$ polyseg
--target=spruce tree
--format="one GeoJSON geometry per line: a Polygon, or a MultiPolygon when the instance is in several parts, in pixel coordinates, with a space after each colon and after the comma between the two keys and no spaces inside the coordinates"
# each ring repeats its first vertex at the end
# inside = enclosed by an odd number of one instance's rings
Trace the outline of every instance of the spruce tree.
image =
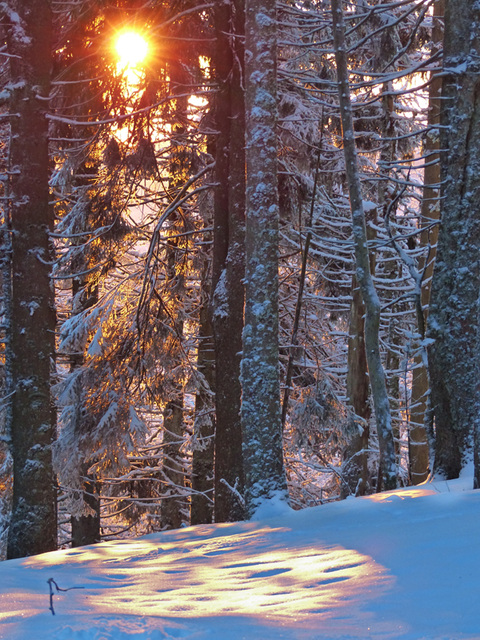
{"type": "Polygon", "coordinates": [[[56,491],[52,463],[52,443],[55,433],[55,413],[51,395],[51,375],[54,369],[55,349],[55,310],[53,289],[50,277],[52,255],[49,235],[53,225],[53,214],[49,199],[49,172],[47,107],[50,88],[52,37],[52,18],[49,3],[44,0],[10,0],[5,18],[9,24],[7,37],[10,60],[9,94],[10,146],[9,186],[10,194],[9,221],[11,236],[10,272],[11,296],[7,332],[7,372],[10,388],[8,419],[8,434],[13,462],[13,509],[9,529],[7,555],[12,558],[36,554],[55,549],[57,544],[56,491]]]}

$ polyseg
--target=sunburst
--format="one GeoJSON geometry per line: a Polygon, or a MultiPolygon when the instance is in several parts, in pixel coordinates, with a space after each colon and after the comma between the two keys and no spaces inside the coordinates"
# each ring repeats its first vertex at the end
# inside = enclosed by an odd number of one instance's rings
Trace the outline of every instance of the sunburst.
{"type": "Polygon", "coordinates": [[[121,68],[128,68],[132,69],[137,68],[143,64],[148,56],[149,46],[147,41],[143,35],[133,30],[123,31],[117,36],[115,44],[115,49],[118,56],[118,63],[121,68]]]}

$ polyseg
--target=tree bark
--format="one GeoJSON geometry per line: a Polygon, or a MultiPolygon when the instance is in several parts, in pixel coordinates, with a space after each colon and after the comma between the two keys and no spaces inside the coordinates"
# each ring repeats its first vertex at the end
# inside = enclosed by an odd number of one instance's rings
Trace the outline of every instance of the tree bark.
{"type": "MultiPolygon", "coordinates": [[[[201,304],[199,322],[199,342],[197,360],[197,369],[202,376],[207,388],[204,388],[202,384],[197,391],[195,401],[195,416],[194,435],[199,447],[194,449],[192,460],[192,474],[191,525],[211,523],[213,519],[213,507],[212,502],[213,494],[214,442],[215,422],[213,412],[213,401],[211,395],[215,387],[215,381],[213,331],[210,319],[210,314],[206,300],[201,304]]],[[[207,276],[206,272],[202,280],[202,291],[207,299],[209,294],[205,291],[207,276]]]]}
{"type": "MultiPolygon", "coordinates": [[[[369,463],[370,423],[372,411],[370,399],[370,389],[365,341],[365,308],[360,287],[354,274],[352,280],[352,299],[350,307],[349,332],[347,363],[347,400],[354,413],[348,435],[349,440],[343,454],[341,497],[345,498],[350,495],[360,496],[373,492],[369,463]]],[[[376,254],[372,251],[369,255],[370,270],[373,275],[375,270],[376,254]]],[[[367,239],[372,240],[376,234],[373,228],[366,225],[367,239]]],[[[374,209],[375,219],[377,214],[374,209]]]]}
{"type": "MultiPolygon", "coordinates": [[[[84,509],[84,513],[72,514],[71,520],[72,540],[72,547],[88,545],[100,542],[101,538],[100,529],[100,508],[99,487],[94,477],[88,475],[89,461],[84,461],[82,472],[83,480],[83,489],[82,494],[84,509]]],[[[88,277],[80,276],[72,279],[72,301],[78,300],[78,307],[72,302],[72,314],[81,312],[95,305],[98,301],[98,287],[95,281],[89,281],[88,277]]],[[[79,434],[85,431],[85,427],[80,423],[91,419],[86,412],[84,400],[83,377],[81,376],[75,386],[77,407],[75,413],[77,423],[74,429],[79,434]]],[[[85,364],[85,348],[75,353],[70,355],[70,371],[72,372],[85,364]]],[[[86,258],[79,270],[85,270],[88,261],[86,258]]]]}
{"type": "Polygon", "coordinates": [[[215,7],[215,24],[217,43],[215,55],[215,72],[218,85],[215,107],[216,129],[216,158],[214,212],[213,295],[213,321],[215,343],[216,393],[215,467],[215,521],[220,522],[244,519],[244,507],[238,496],[242,494],[244,479],[240,409],[241,402],[240,365],[242,345],[244,295],[245,205],[245,126],[243,80],[243,62],[244,7],[243,0],[232,2],[218,2],[215,7]]]}
{"type": "Polygon", "coordinates": [[[162,529],[178,529],[186,522],[187,508],[187,502],[184,494],[185,476],[185,463],[181,448],[184,438],[184,431],[183,408],[176,403],[183,400],[183,395],[179,394],[178,398],[168,403],[164,412],[164,446],[163,473],[169,483],[162,497],[161,512],[162,529]]]}
{"type": "MultiPolygon", "coordinates": [[[[445,4],[445,24],[441,130],[441,219],[435,268],[432,285],[429,321],[429,334],[434,340],[429,352],[432,404],[435,420],[436,436],[434,472],[447,479],[457,477],[473,456],[474,425],[477,431],[478,446],[479,394],[479,317],[480,263],[477,258],[480,252],[480,229],[477,221],[480,201],[480,79],[478,58],[480,54],[480,7],[469,0],[447,0],[445,4]]],[[[479,486],[478,456],[476,456],[476,482],[479,486]]]]}
{"type": "Polygon", "coordinates": [[[347,395],[348,403],[353,410],[352,423],[347,446],[343,454],[341,496],[345,498],[350,495],[364,495],[369,492],[368,447],[369,443],[371,408],[369,402],[369,385],[367,361],[365,347],[364,317],[365,309],[360,288],[354,275],[352,281],[352,301],[350,307],[347,376],[347,395]]]}
{"type": "Polygon", "coordinates": [[[247,514],[251,517],[264,500],[276,498],[287,501],[286,480],[283,465],[278,347],[278,211],[276,111],[277,98],[276,75],[276,0],[246,0],[246,34],[245,71],[246,93],[246,160],[247,172],[246,195],[246,271],[245,326],[243,334],[242,379],[242,422],[245,465],[245,493],[247,514]]]}
{"type": "MultiPolygon", "coordinates": [[[[436,70],[432,75],[429,88],[429,104],[428,125],[432,128],[426,138],[424,149],[426,164],[424,172],[424,185],[421,209],[421,221],[422,231],[420,239],[421,246],[427,251],[425,258],[419,261],[419,272],[423,274],[421,301],[423,317],[423,327],[419,327],[420,337],[423,341],[425,334],[425,328],[428,318],[431,286],[436,254],[436,247],[438,236],[438,225],[431,225],[439,221],[440,213],[439,187],[441,179],[439,153],[440,147],[439,128],[440,120],[442,77],[436,70]]],[[[429,395],[430,387],[428,371],[426,364],[425,348],[421,347],[420,352],[415,356],[412,383],[409,440],[409,461],[410,479],[413,485],[419,484],[427,479],[433,462],[433,444],[429,430],[429,395]]],[[[436,0],[434,7],[434,20],[432,38],[435,53],[442,45],[443,31],[444,0],[436,0]]]]}
{"type": "MultiPolygon", "coordinates": [[[[164,447],[163,474],[168,483],[165,493],[162,497],[161,514],[162,528],[171,529],[179,528],[188,521],[188,507],[185,489],[186,466],[182,446],[185,437],[184,414],[184,389],[180,383],[174,391],[171,398],[167,403],[163,414],[164,424],[164,447]]],[[[177,187],[181,188],[190,175],[190,167],[185,140],[186,134],[185,125],[188,109],[187,89],[192,78],[184,66],[172,60],[168,66],[168,72],[170,79],[170,94],[176,97],[174,119],[170,141],[171,147],[169,162],[169,187],[173,192],[177,187]]],[[[171,219],[171,226],[167,234],[166,261],[166,285],[163,302],[169,302],[172,326],[175,332],[175,352],[181,354],[181,345],[184,335],[184,302],[186,294],[184,286],[186,266],[182,264],[182,257],[186,249],[180,236],[183,229],[182,213],[177,211],[171,219]]]]}
{"type": "Polygon", "coordinates": [[[9,45],[11,77],[10,89],[11,155],[10,175],[12,248],[11,263],[11,310],[8,329],[8,364],[12,390],[9,432],[13,462],[13,509],[8,538],[8,558],[22,557],[53,550],[57,545],[56,493],[52,462],[52,444],[55,434],[55,413],[50,391],[50,381],[55,355],[55,317],[54,294],[50,279],[51,256],[49,233],[53,225],[53,213],[49,203],[48,123],[45,112],[45,99],[49,94],[52,24],[49,3],[44,0],[11,0],[9,4],[10,13],[9,45]]]}
{"type": "Polygon", "coordinates": [[[72,534],[72,547],[76,547],[93,544],[97,543],[101,541],[100,526],[100,504],[98,483],[93,478],[88,478],[88,464],[83,464],[83,473],[85,477],[82,494],[83,503],[89,512],[76,516],[72,516],[71,520],[72,534]]]}
{"type": "Polygon", "coordinates": [[[335,51],[338,79],[338,89],[342,124],[346,172],[352,217],[357,279],[361,290],[366,312],[365,323],[365,343],[370,384],[372,393],[380,451],[379,469],[377,491],[391,489],[397,487],[396,459],[389,404],[384,370],[382,366],[379,343],[380,303],[371,277],[365,217],[358,168],[348,76],[347,55],[344,35],[345,29],[341,0],[332,0],[332,9],[335,51]]]}

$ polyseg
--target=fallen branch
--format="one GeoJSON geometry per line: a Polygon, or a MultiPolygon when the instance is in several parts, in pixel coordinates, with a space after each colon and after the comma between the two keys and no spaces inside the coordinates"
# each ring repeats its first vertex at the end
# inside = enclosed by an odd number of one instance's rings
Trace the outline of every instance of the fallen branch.
{"type": "Polygon", "coordinates": [[[49,608],[54,616],[55,612],[53,606],[54,586],[57,592],[66,592],[73,589],[83,589],[83,586],[76,586],[65,589],[60,588],[52,577],[48,581],[50,592],[50,606],[49,608]]]}

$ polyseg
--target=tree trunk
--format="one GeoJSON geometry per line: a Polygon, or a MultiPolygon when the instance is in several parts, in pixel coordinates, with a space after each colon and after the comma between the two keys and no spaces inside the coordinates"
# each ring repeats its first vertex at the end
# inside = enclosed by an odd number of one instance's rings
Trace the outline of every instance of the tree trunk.
{"type": "MultiPolygon", "coordinates": [[[[214,439],[215,423],[212,410],[213,402],[211,395],[214,389],[214,358],[213,329],[211,325],[209,309],[205,300],[200,308],[199,329],[199,343],[197,359],[197,370],[202,375],[207,389],[202,386],[197,390],[195,401],[195,417],[194,434],[197,445],[193,452],[192,471],[191,525],[211,523],[213,519],[213,509],[212,505],[213,491],[214,449],[214,439]]],[[[206,274],[204,274],[202,285],[202,292],[206,294],[205,290],[206,274]]]]}
{"type": "Polygon", "coordinates": [[[49,4],[43,0],[10,0],[9,50],[11,70],[10,109],[11,114],[10,175],[12,248],[11,263],[11,310],[8,329],[8,364],[12,390],[9,432],[13,462],[13,509],[8,538],[8,558],[21,557],[53,550],[57,545],[56,493],[52,462],[52,444],[55,434],[55,413],[50,391],[50,381],[55,355],[55,317],[54,294],[50,279],[51,257],[49,234],[53,224],[53,213],[49,203],[48,121],[45,116],[45,97],[49,95],[52,23],[49,4]]]}
{"type": "MultiPolygon", "coordinates": [[[[353,274],[352,281],[352,299],[350,307],[349,332],[347,363],[347,400],[354,413],[350,431],[347,435],[349,440],[343,454],[341,497],[345,498],[350,495],[361,496],[372,492],[371,476],[368,463],[369,459],[370,423],[371,415],[370,390],[367,359],[365,345],[365,307],[357,278],[353,274]]],[[[375,270],[376,256],[373,251],[369,256],[370,268],[372,275],[375,270]]],[[[372,240],[376,233],[373,228],[366,226],[368,240],[372,240]]],[[[377,214],[374,209],[375,219],[377,214]]]]}
{"type": "Polygon", "coordinates": [[[480,7],[469,0],[447,0],[445,4],[444,68],[442,93],[441,168],[442,176],[441,219],[435,268],[432,285],[429,321],[429,332],[434,341],[430,348],[429,356],[432,402],[435,419],[436,437],[434,470],[438,475],[448,479],[457,477],[473,456],[473,426],[478,425],[479,407],[479,353],[478,344],[480,272],[480,228],[477,221],[480,203],[480,78],[477,59],[480,54],[480,7]]]}
{"type": "MultiPolygon", "coordinates": [[[[421,294],[421,300],[424,328],[427,321],[432,277],[435,262],[438,225],[431,227],[432,223],[438,222],[440,215],[439,186],[441,181],[439,156],[440,144],[439,132],[442,78],[438,72],[433,72],[429,88],[429,105],[428,124],[432,129],[426,138],[424,149],[426,164],[424,172],[424,185],[421,209],[421,220],[422,232],[420,238],[421,245],[428,251],[425,258],[419,261],[419,272],[423,274],[423,284],[421,294]]],[[[424,347],[415,355],[412,383],[409,440],[409,457],[410,479],[413,485],[419,484],[427,479],[430,471],[433,454],[427,427],[429,420],[429,403],[428,398],[430,386],[428,372],[425,362],[424,347]]],[[[436,0],[434,7],[434,20],[432,38],[434,45],[433,54],[442,46],[443,30],[444,0],[436,0]]],[[[425,338],[420,327],[421,339],[425,338]]]]}
{"type": "MultiPolygon", "coordinates": [[[[171,529],[180,528],[188,519],[188,506],[185,494],[185,485],[186,467],[182,446],[184,442],[184,390],[181,382],[176,381],[178,387],[172,392],[173,397],[167,404],[164,411],[164,449],[163,474],[168,483],[165,493],[162,497],[161,514],[162,528],[171,529]]],[[[174,120],[170,141],[172,147],[169,160],[169,188],[173,191],[184,184],[190,175],[190,166],[186,144],[186,134],[185,123],[188,111],[187,91],[191,78],[184,66],[172,60],[168,68],[171,95],[176,96],[174,120]]],[[[166,285],[164,298],[170,308],[172,327],[176,335],[176,353],[181,354],[184,334],[184,308],[186,292],[184,287],[186,266],[181,263],[186,249],[181,236],[183,229],[182,213],[177,211],[172,218],[167,240],[166,255],[166,285]]]]}
{"type": "Polygon", "coordinates": [[[283,462],[280,398],[278,334],[278,206],[276,114],[277,95],[276,78],[276,0],[246,0],[246,38],[245,69],[246,97],[246,160],[247,172],[246,195],[246,272],[245,325],[243,336],[242,379],[242,421],[245,468],[245,492],[247,515],[252,516],[263,501],[275,497],[287,501],[287,490],[283,462]]]}
{"type": "Polygon", "coordinates": [[[215,56],[215,70],[218,89],[215,106],[216,130],[216,156],[214,214],[213,294],[213,321],[215,344],[216,394],[215,469],[215,521],[220,522],[244,519],[243,505],[238,496],[242,494],[244,480],[240,410],[241,399],[240,364],[242,345],[244,294],[245,192],[244,106],[242,61],[243,57],[244,9],[242,0],[232,2],[218,2],[215,7],[215,25],[217,40],[215,56]]]}
{"type": "MultiPolygon", "coordinates": [[[[173,398],[167,402],[163,415],[163,442],[164,446],[163,475],[168,483],[165,493],[162,497],[161,514],[162,528],[171,529],[179,528],[186,522],[188,509],[185,494],[185,478],[186,472],[184,455],[182,451],[182,446],[184,442],[184,388],[177,381],[178,387],[171,392],[173,398]]],[[[179,257],[183,251],[175,235],[181,232],[181,222],[177,213],[172,223],[171,231],[173,238],[167,239],[166,258],[166,272],[167,288],[163,298],[171,305],[173,329],[176,335],[175,341],[182,342],[184,334],[183,309],[185,291],[183,287],[183,279],[182,274],[177,272],[178,264],[182,261],[179,257]]],[[[169,184],[174,185],[173,178],[169,184]]],[[[181,349],[177,345],[178,353],[181,349]]]]}
{"type": "Polygon", "coordinates": [[[365,310],[360,289],[354,275],[352,279],[352,300],[350,308],[349,339],[348,344],[347,399],[353,411],[351,431],[348,435],[348,443],[343,454],[341,496],[345,498],[350,495],[364,495],[369,492],[368,450],[371,412],[369,401],[369,387],[367,361],[365,347],[364,320],[365,310]]]}
{"type": "Polygon", "coordinates": [[[335,53],[337,65],[338,87],[343,135],[346,172],[352,215],[353,231],[356,265],[356,274],[361,290],[366,312],[365,325],[365,343],[370,383],[372,393],[380,451],[379,472],[377,490],[387,490],[397,487],[395,450],[385,375],[381,360],[379,342],[380,303],[373,283],[370,268],[365,217],[358,168],[348,76],[347,55],[344,35],[345,29],[341,0],[332,0],[332,10],[334,33],[335,53]]]}
{"type": "MultiPolygon", "coordinates": [[[[88,545],[100,542],[101,538],[100,531],[100,508],[99,487],[94,477],[88,475],[88,469],[91,463],[84,461],[82,473],[83,480],[83,489],[82,494],[84,509],[84,513],[73,514],[71,518],[72,540],[72,547],[88,545]]],[[[98,303],[98,287],[95,281],[88,282],[88,277],[80,276],[72,279],[72,314],[80,313],[98,303]]],[[[83,378],[81,376],[75,388],[77,406],[75,413],[77,423],[74,428],[76,432],[80,434],[86,430],[82,423],[86,420],[92,420],[88,415],[84,400],[83,378]]],[[[85,346],[78,352],[70,355],[70,371],[72,372],[85,364],[85,346]]],[[[87,259],[80,267],[79,272],[86,270],[87,259]]]]}
{"type": "MultiPolygon", "coordinates": [[[[90,512],[76,516],[72,516],[71,520],[72,534],[72,547],[77,547],[97,543],[101,541],[100,528],[100,509],[99,488],[93,477],[84,481],[82,496],[84,505],[90,512]]],[[[88,468],[88,464],[83,464],[83,475],[87,478],[88,468]]]]}
{"type": "MultiPolygon", "coordinates": [[[[163,472],[169,483],[162,497],[161,512],[162,528],[171,529],[180,528],[186,520],[187,508],[186,499],[184,495],[185,473],[185,461],[180,449],[184,439],[183,426],[183,409],[174,400],[168,403],[164,412],[164,447],[163,472]]],[[[183,395],[179,396],[183,400],[183,395]]]]}
{"type": "MultiPolygon", "coordinates": [[[[390,216],[395,219],[397,212],[397,207],[392,205],[392,197],[388,190],[391,185],[392,164],[396,157],[397,147],[395,123],[396,117],[394,94],[394,88],[392,82],[385,82],[382,86],[382,123],[381,127],[382,145],[379,161],[382,178],[378,183],[377,192],[378,203],[380,215],[388,227],[390,220],[390,216]]],[[[386,382],[391,414],[393,414],[392,425],[396,458],[400,458],[400,424],[401,420],[400,381],[399,372],[400,366],[399,347],[400,337],[397,330],[398,319],[394,313],[388,320],[386,331],[386,342],[387,346],[385,358],[386,382]]],[[[386,254],[383,260],[383,276],[394,283],[399,275],[400,268],[396,256],[386,254]]],[[[392,33],[386,32],[382,41],[382,45],[389,53],[382,64],[387,64],[389,55],[396,48],[391,39],[392,33]]],[[[387,293],[389,299],[396,297],[397,292],[387,293]]],[[[399,309],[399,302],[395,307],[399,309]]]]}

